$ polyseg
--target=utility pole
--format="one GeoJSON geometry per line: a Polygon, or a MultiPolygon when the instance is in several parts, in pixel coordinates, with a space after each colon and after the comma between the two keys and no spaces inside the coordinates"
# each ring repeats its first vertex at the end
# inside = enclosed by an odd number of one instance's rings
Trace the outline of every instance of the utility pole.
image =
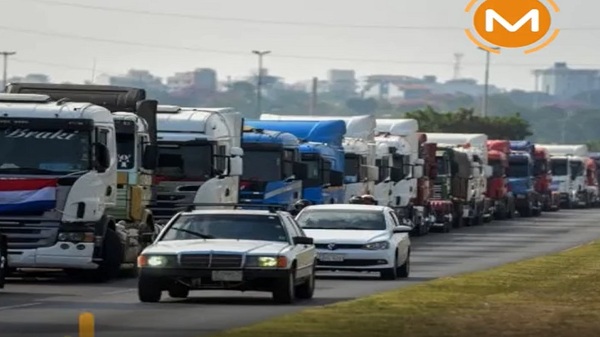
{"type": "Polygon", "coordinates": [[[315,114],[316,110],[317,100],[317,96],[318,88],[317,90],[318,84],[318,78],[314,77],[312,81],[311,95],[310,110],[310,114],[311,116],[315,114]]]}
{"type": "Polygon", "coordinates": [[[464,54],[460,53],[455,53],[454,55],[455,61],[454,66],[454,70],[453,79],[458,80],[456,79],[460,79],[461,75],[460,73],[461,69],[461,63],[462,59],[464,56],[464,54]]]}
{"type": "Polygon", "coordinates": [[[16,54],[16,52],[2,51],[0,53],[3,57],[3,75],[2,90],[1,90],[3,93],[7,84],[8,77],[7,73],[8,65],[8,57],[16,54]]]}
{"type": "Polygon", "coordinates": [[[257,87],[257,117],[259,117],[262,112],[262,84],[263,62],[263,56],[264,56],[271,53],[271,51],[263,51],[253,50],[252,53],[258,56],[258,64],[257,87]]]}
{"type": "MultiPolygon", "coordinates": [[[[483,104],[481,116],[483,117],[487,117],[488,113],[489,90],[489,80],[490,58],[490,51],[486,50],[482,48],[478,47],[478,49],[482,50],[486,53],[485,72],[485,79],[483,100],[483,104]]],[[[500,50],[500,48],[498,47],[490,47],[495,50],[500,50]]]]}

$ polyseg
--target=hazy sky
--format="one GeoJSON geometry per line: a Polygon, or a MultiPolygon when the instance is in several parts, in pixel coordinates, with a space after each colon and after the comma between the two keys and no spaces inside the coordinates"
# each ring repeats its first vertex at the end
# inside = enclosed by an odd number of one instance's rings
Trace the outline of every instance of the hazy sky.
{"type": "MultiPolygon", "coordinates": [[[[292,81],[325,76],[328,69],[355,69],[359,76],[378,73],[420,76],[431,73],[445,80],[453,77],[453,53],[464,53],[462,76],[483,80],[485,55],[468,41],[462,29],[471,22],[464,10],[467,0],[371,0],[367,1],[347,0],[90,0],[0,0],[0,49],[19,52],[9,61],[9,76],[36,72],[48,73],[55,81],[80,81],[91,78],[95,57],[98,73],[122,74],[130,68],[148,69],[161,77],[199,67],[216,68],[220,78],[243,76],[256,68],[256,57],[249,52],[253,49],[272,50],[272,55],[265,57],[265,66],[271,73],[292,81]],[[337,25],[388,26],[388,28],[325,27],[311,23],[337,25]],[[58,3],[116,8],[112,11],[66,6],[58,3]],[[170,17],[126,12],[128,10],[174,14],[170,17]],[[272,21],[304,23],[300,25],[273,24],[272,21]],[[390,28],[390,26],[426,27],[422,29],[390,28]],[[226,18],[232,20],[208,20],[207,18],[226,18]]],[[[514,50],[492,57],[491,81],[503,87],[533,89],[531,69],[551,66],[556,61],[564,61],[576,68],[600,68],[600,23],[597,19],[600,3],[590,0],[556,0],[561,10],[555,18],[556,26],[563,29],[557,40],[544,50],[530,55],[514,50]]]]}

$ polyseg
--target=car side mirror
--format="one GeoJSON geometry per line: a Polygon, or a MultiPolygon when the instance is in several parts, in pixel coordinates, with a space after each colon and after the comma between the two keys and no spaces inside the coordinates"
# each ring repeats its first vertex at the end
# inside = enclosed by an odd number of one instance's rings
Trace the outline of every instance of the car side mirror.
{"type": "Polygon", "coordinates": [[[397,234],[402,233],[410,233],[413,229],[412,227],[403,225],[400,225],[393,228],[393,233],[397,234]]]}
{"type": "Polygon", "coordinates": [[[104,144],[98,143],[94,143],[95,166],[95,169],[100,173],[105,172],[110,166],[110,153],[108,148],[104,144]]]}
{"type": "Polygon", "coordinates": [[[313,238],[309,237],[305,237],[300,236],[296,237],[293,237],[293,241],[295,245],[313,245],[314,243],[314,242],[313,238]]]}
{"type": "Polygon", "coordinates": [[[142,163],[143,168],[148,170],[152,170],[156,169],[157,165],[158,157],[158,147],[155,145],[150,144],[146,146],[143,154],[142,163]]]}

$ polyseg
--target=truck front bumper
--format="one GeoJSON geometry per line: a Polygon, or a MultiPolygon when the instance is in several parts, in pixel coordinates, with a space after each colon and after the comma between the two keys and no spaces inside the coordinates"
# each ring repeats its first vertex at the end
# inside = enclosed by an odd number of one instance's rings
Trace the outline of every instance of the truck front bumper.
{"type": "Polygon", "coordinates": [[[37,268],[60,269],[64,268],[85,269],[97,269],[98,265],[93,262],[94,243],[85,243],[57,242],[54,246],[34,249],[9,249],[8,254],[8,265],[12,268],[37,268]]]}

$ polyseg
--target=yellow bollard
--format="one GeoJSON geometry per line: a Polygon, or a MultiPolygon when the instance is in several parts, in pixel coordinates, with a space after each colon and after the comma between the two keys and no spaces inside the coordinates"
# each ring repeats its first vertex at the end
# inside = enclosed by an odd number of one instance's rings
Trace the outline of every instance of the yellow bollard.
{"type": "Polygon", "coordinates": [[[79,337],[94,337],[94,317],[93,313],[85,312],[79,315],[79,337]]]}

